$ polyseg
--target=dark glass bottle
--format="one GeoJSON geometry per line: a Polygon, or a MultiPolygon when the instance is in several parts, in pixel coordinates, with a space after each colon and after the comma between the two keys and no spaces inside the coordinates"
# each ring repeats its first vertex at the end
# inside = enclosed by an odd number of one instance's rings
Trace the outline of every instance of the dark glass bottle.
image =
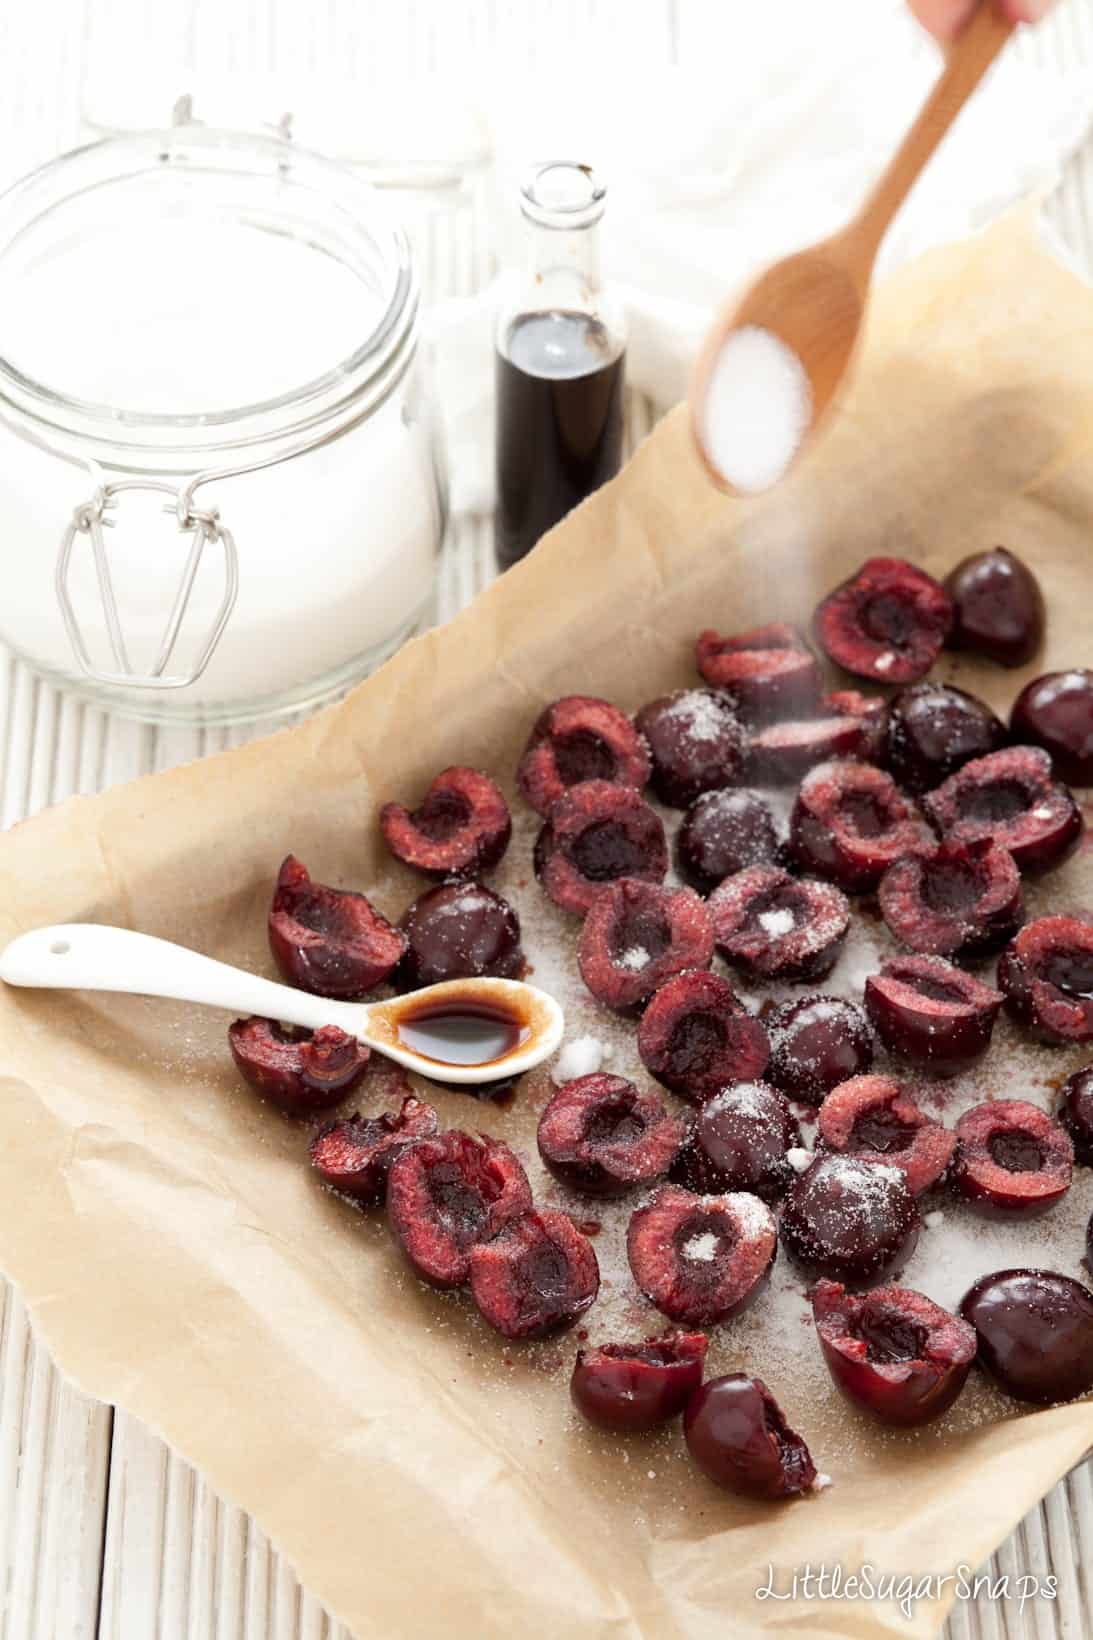
{"type": "Polygon", "coordinates": [[[496,333],[496,456],[497,502],[494,544],[502,569],[522,558],[549,529],[618,470],[622,459],[625,330],[623,316],[599,281],[597,225],[604,210],[605,190],[588,167],[566,161],[537,166],[521,190],[521,209],[528,226],[530,253],[527,274],[513,285],[499,315],[496,333]]]}

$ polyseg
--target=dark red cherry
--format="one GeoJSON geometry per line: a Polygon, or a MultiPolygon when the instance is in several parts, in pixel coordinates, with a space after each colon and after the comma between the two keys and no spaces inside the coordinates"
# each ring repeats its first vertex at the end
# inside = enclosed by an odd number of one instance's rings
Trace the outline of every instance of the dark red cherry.
{"type": "Polygon", "coordinates": [[[790,845],[797,862],[803,870],[831,880],[850,893],[865,892],[874,888],[889,865],[903,856],[928,853],[936,846],[936,838],[917,810],[898,790],[890,775],[872,766],[850,761],[820,764],[801,781],[790,824],[790,845]]]}
{"type": "Polygon", "coordinates": [[[289,1115],[307,1117],[338,1104],[359,1081],[369,1062],[371,1050],[337,1027],[327,1026],[315,1031],[286,1028],[271,1020],[254,1017],[233,1022],[228,1031],[229,1046],[237,1069],[250,1086],[289,1115]]]}
{"type": "Polygon", "coordinates": [[[679,1416],[702,1380],[702,1369],[706,1363],[706,1333],[669,1332],[659,1338],[647,1338],[644,1343],[609,1343],[579,1352],[568,1387],[575,1407],[592,1424],[615,1435],[640,1435],[679,1416]]]}
{"type": "Polygon", "coordinates": [[[954,619],[947,643],[950,648],[970,650],[1011,668],[1030,662],[1042,643],[1045,624],[1044,600],[1038,582],[1026,565],[1002,546],[964,558],[948,576],[944,586],[953,603],[954,619]]]}
{"type": "Polygon", "coordinates": [[[504,1337],[512,1339],[544,1338],[572,1326],[593,1304],[599,1289],[599,1266],[592,1244],[575,1226],[565,1213],[539,1208],[506,1223],[495,1237],[474,1243],[469,1250],[469,1279],[472,1299],[485,1320],[504,1337]]]}
{"type": "Polygon", "coordinates": [[[404,863],[430,876],[445,878],[475,876],[497,865],[507,849],[511,834],[511,819],[505,798],[495,783],[483,773],[467,767],[453,766],[436,775],[420,805],[413,811],[390,801],[380,809],[380,827],[391,854],[404,863]]]}
{"type": "Polygon", "coordinates": [[[1060,865],[1077,847],[1084,827],[1081,812],[1068,788],[1053,779],[1050,756],[1039,747],[1014,746],[971,761],[922,800],[931,820],[950,842],[963,843],[990,839],[1010,852],[1021,872],[1039,873],[1060,865]]]}
{"type": "Polygon", "coordinates": [[[740,774],[744,759],[744,733],[726,696],[710,689],[688,689],[658,699],[643,707],[635,719],[637,730],[644,736],[652,758],[652,788],[662,802],[684,809],[705,792],[729,786],[740,774]]]}
{"type": "Polygon", "coordinates": [[[516,774],[523,798],[545,819],[570,786],[592,780],[613,782],[640,790],[649,779],[650,763],[646,744],[627,716],[609,702],[590,697],[568,696],[554,702],[543,711],[535,723],[516,774]]]}
{"type": "Polygon", "coordinates": [[[853,690],[831,693],[818,704],[815,716],[776,723],[758,730],[749,741],[747,756],[750,778],[761,784],[794,784],[819,763],[849,758],[874,761],[882,739],[885,702],[881,697],[869,698],[853,690]]]}
{"type": "Polygon", "coordinates": [[[268,917],[268,936],[272,954],[286,980],[304,990],[325,997],[349,1000],[358,999],[387,979],[403,956],[406,943],[403,934],[389,923],[362,894],[333,888],[313,881],[303,864],[291,854],[282,862],[268,917]]]}
{"type": "Polygon", "coordinates": [[[955,1127],[958,1146],[951,1174],[957,1189],[976,1209],[995,1217],[1033,1217],[1048,1211],[1065,1195],[1071,1184],[1074,1152],[1071,1140],[1060,1124],[1038,1107],[1021,1100],[997,1100],[983,1103],[965,1112],[955,1127]]]}
{"type": "Polygon", "coordinates": [[[1070,1076],[1062,1087],[1062,1101],[1057,1118],[1073,1142],[1075,1159],[1082,1166],[1093,1166],[1093,1067],[1087,1067],[1070,1076]]]}
{"type": "Polygon", "coordinates": [[[684,1415],[684,1432],[688,1448],[695,1463],[715,1484],[736,1493],[766,1501],[775,1501],[799,1495],[818,1486],[818,1474],[803,1438],[789,1427],[780,1408],[763,1381],[736,1372],[707,1382],[692,1394],[684,1415]]]}
{"type": "Polygon", "coordinates": [[[679,1415],[701,1382],[707,1350],[707,1337],[702,1333],[671,1332],[640,1344],[611,1343],[578,1351],[570,1386],[571,1397],[578,1410],[591,1424],[614,1433],[634,1434],[649,1431],[679,1415]]]}
{"type": "Polygon", "coordinates": [[[314,1135],[309,1146],[310,1161],[324,1184],[331,1190],[365,1205],[373,1205],[384,1200],[389,1169],[394,1160],[413,1144],[437,1133],[438,1117],[433,1107],[408,1094],[397,1111],[383,1112],[373,1117],[361,1117],[358,1113],[325,1126],[314,1135]]]}
{"type": "Polygon", "coordinates": [[[869,1286],[899,1270],[914,1251],[922,1221],[903,1172],[898,1167],[865,1161],[846,1155],[819,1156],[791,1186],[784,1201],[780,1237],[792,1258],[809,1274],[828,1277],[851,1287],[869,1286]]]}
{"type": "Polygon", "coordinates": [[[966,1294],[960,1306],[962,1316],[975,1327],[978,1338],[978,1361],[1006,1393],[1020,1400],[1045,1405],[1074,1399],[1093,1390],[1093,1294],[1082,1284],[1056,1272],[1032,1269],[1011,1269],[982,1277],[966,1294]]]}
{"type": "Polygon", "coordinates": [[[831,883],[799,879],[776,867],[753,866],[724,881],[711,895],[708,902],[717,950],[727,963],[749,976],[796,981],[820,981],[830,973],[840,954],[850,924],[850,906],[842,892],[831,883]]]}
{"type": "Polygon", "coordinates": [[[597,894],[582,928],[577,953],[580,975],[591,994],[605,1006],[624,1012],[639,1006],[659,987],[677,973],[708,968],[713,956],[713,928],[707,904],[689,888],[673,889],[633,879],[624,879],[597,894]]]}
{"type": "Polygon", "coordinates": [[[676,838],[676,857],[682,875],[699,893],[708,894],[725,878],[753,865],[773,865],[781,862],[781,847],[771,810],[766,802],[756,793],[741,789],[728,789],[703,795],[688,809],[676,838]]]}
{"type": "Polygon", "coordinates": [[[952,623],[952,607],[945,591],[933,578],[902,559],[877,557],[869,560],[820,604],[815,617],[815,632],[828,657],[851,673],[883,683],[908,683],[923,677],[935,662],[952,623]]]}
{"type": "Polygon", "coordinates": [[[661,1084],[693,1104],[701,1104],[732,1082],[754,1082],[763,1076],[769,1054],[768,1036],[761,1022],[746,1010],[724,978],[707,972],[681,972],[658,989],[644,1012],[638,1031],[638,1051],[645,1066],[661,1084]]]}
{"type": "Polygon", "coordinates": [[[895,938],[908,949],[921,954],[970,958],[993,952],[1010,939],[1023,922],[1024,908],[1021,878],[1011,854],[988,838],[966,843],[943,842],[929,855],[899,859],[889,867],[879,885],[878,898],[884,921],[895,938]]]}
{"type": "Polygon", "coordinates": [[[777,1006],[766,1022],[772,1048],[768,1078],[789,1097],[816,1106],[836,1085],[870,1071],[874,1055],[873,1037],[862,1008],[841,998],[819,996],[777,1006]]]}
{"type": "Polygon", "coordinates": [[[1003,952],[998,964],[998,982],[1009,1012],[1043,1041],[1054,1044],[1082,1044],[1093,1041],[1093,924],[1075,916],[1043,916],[1026,925],[1003,952]]]}
{"type": "Polygon", "coordinates": [[[884,762],[901,788],[916,795],[936,787],[969,760],[987,755],[1005,746],[1008,737],[1005,725],[984,701],[954,686],[925,681],[900,690],[888,704],[885,726],[884,762]]]}
{"type": "Polygon", "coordinates": [[[1063,782],[1084,787],[1093,784],[1093,670],[1076,668],[1047,674],[1030,682],[1018,697],[1011,714],[1011,728],[1015,739],[1042,747],[1050,754],[1056,777],[1063,782]]]}
{"type": "Polygon", "coordinates": [[[942,1077],[953,1076],[974,1063],[987,1051],[1003,996],[946,960],[931,956],[896,957],[883,964],[879,974],[867,976],[864,1003],[869,1017],[888,1052],[930,1074],[942,1077]]]}
{"type": "Polygon", "coordinates": [[[920,1427],[939,1418],[951,1408],[964,1386],[977,1351],[975,1328],[914,1290],[893,1286],[879,1287],[855,1297],[838,1284],[822,1279],[811,1293],[817,1334],[832,1380],[849,1400],[887,1425],[902,1428],[920,1427]]]}
{"type": "Polygon", "coordinates": [[[515,1153],[500,1140],[452,1130],[422,1140],[399,1155],[390,1166],[387,1181],[387,1214],[392,1233],[417,1275],[439,1289],[463,1286],[469,1278],[471,1248],[496,1236],[507,1224],[532,1210],[531,1190],[522,1165],[515,1153]]]}
{"type": "Polygon", "coordinates": [[[650,1185],[665,1175],[687,1137],[687,1124],[682,1118],[670,1116],[660,1098],[652,1092],[642,1092],[626,1078],[596,1072],[565,1084],[549,1099],[538,1124],[537,1143],[544,1164],[553,1175],[573,1190],[605,1197],[620,1196],[641,1185],[650,1185]]]}
{"type": "Polygon", "coordinates": [[[899,1167],[913,1196],[918,1197],[944,1177],[956,1149],[957,1137],[951,1130],[927,1118],[904,1087],[894,1079],[877,1075],[856,1077],[833,1089],[820,1107],[817,1130],[817,1149],[825,1153],[854,1155],[860,1159],[899,1167]]]}
{"type": "Polygon", "coordinates": [[[725,637],[710,629],[701,632],[696,642],[696,659],[699,672],[710,685],[725,692],[744,721],[756,725],[810,713],[819,699],[821,677],[818,664],[798,630],[783,623],[776,623],[740,634],[725,637]]]}
{"type": "Polygon", "coordinates": [[[668,850],[663,824],[655,812],[633,788],[596,780],[574,786],[557,802],[535,842],[534,870],[548,896],[564,910],[585,917],[602,888],[625,878],[660,884],[668,868],[668,850]]]}
{"type": "Polygon", "coordinates": [[[627,1253],[633,1277],[643,1294],[672,1321],[688,1326],[709,1326],[741,1312],[757,1295],[775,1257],[777,1239],[774,1219],[768,1207],[753,1195],[741,1193],[702,1197],[674,1185],[664,1185],[631,1217],[627,1238],[627,1253]]]}
{"type": "Polygon", "coordinates": [[[518,915],[508,902],[484,884],[455,882],[436,886],[419,896],[406,911],[399,925],[407,940],[407,951],[395,979],[402,989],[413,989],[453,979],[486,976],[518,979],[525,966],[518,915]]]}
{"type": "Polygon", "coordinates": [[[746,1191],[771,1202],[781,1195],[796,1175],[786,1153],[801,1146],[800,1130],[783,1095],[767,1084],[743,1082],[724,1088],[702,1106],[688,1140],[672,1166],[670,1178],[700,1195],[746,1191]]]}

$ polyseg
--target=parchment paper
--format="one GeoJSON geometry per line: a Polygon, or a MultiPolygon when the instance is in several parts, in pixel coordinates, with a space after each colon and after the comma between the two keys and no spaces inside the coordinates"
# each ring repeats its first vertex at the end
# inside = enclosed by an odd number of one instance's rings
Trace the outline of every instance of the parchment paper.
{"type": "MultiPolygon", "coordinates": [[[[305,1580],[361,1636],[721,1637],[793,1630],[813,1637],[933,1634],[945,1603],[923,1603],[910,1623],[891,1605],[755,1601],[768,1561],[785,1570],[820,1561],[926,1573],[979,1562],[1093,1440],[1093,1405],[1067,1407],[908,1441],[870,1440],[848,1410],[846,1450],[820,1454],[837,1483],[820,1498],[782,1509],[751,1507],[718,1493],[686,1466],[676,1431],[629,1455],[576,1427],[564,1388],[572,1344],[506,1349],[456,1300],[437,1298],[404,1274],[381,1222],[319,1192],[303,1164],[307,1132],[267,1110],[237,1081],[226,1054],[223,1017],[145,1000],[6,992],[0,995],[0,1255],[61,1366],[86,1389],[142,1417],[265,1527],[305,1580]]],[[[692,677],[692,637],[711,621],[728,631],[774,617],[807,620],[818,595],[873,552],[905,554],[940,574],[965,552],[1005,541],[1037,566],[1050,598],[1050,640],[1039,667],[1089,661],[1090,539],[1093,534],[1093,294],[1041,253],[1027,224],[1011,221],[969,244],[927,256],[879,293],[859,377],[840,422],[782,491],[746,505],[719,498],[699,474],[680,411],[667,418],[621,476],[455,621],[411,644],[337,709],[255,745],[54,809],[0,838],[0,937],[49,921],[88,919],[125,923],[270,972],[263,922],[275,867],[291,847],[321,879],[367,888],[395,916],[421,886],[385,862],[373,816],[387,796],[413,798],[436,769],[460,760],[510,777],[530,718],[561,692],[603,693],[629,708],[692,677]]],[[[527,1151],[546,1083],[540,1077],[509,1111],[438,1094],[446,1120],[505,1134],[527,1151]]],[[[948,662],[944,671],[1006,706],[1025,675],[948,662]]],[[[786,1410],[807,1433],[812,1411],[790,1392],[786,1410]]]]}

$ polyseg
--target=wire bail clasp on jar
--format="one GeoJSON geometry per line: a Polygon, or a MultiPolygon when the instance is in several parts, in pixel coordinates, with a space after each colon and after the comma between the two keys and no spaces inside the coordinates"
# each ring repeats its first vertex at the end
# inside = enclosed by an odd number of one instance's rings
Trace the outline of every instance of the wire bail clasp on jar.
{"type": "Polygon", "coordinates": [[[91,499],[76,508],[62,538],[55,573],[56,591],[70,643],[82,673],[93,682],[114,687],[140,687],[163,690],[187,688],[203,675],[233,611],[238,591],[238,556],[233,536],[220,519],[216,509],[200,510],[193,505],[193,492],[205,476],[201,474],[182,489],[154,479],[127,479],[100,483],[91,499]],[[193,537],[153,664],[146,673],[133,668],[129,658],[103,532],[115,522],[105,515],[117,507],[117,496],[126,490],[159,493],[172,497],[162,511],[174,515],[179,531],[193,537]],[[220,546],[223,555],[224,589],[217,613],[188,671],[166,672],[175,648],[204,552],[207,546],[220,546]],[[103,670],[93,663],[69,588],[71,562],[77,542],[86,540],[92,554],[104,621],[116,671],[103,670]]]}

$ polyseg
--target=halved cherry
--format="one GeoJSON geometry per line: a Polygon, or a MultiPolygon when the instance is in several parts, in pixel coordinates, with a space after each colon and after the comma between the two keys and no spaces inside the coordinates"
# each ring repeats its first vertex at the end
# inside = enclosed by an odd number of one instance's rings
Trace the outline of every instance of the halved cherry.
{"type": "Polygon", "coordinates": [[[661,802],[684,809],[703,793],[728,786],[738,777],[744,761],[744,736],[738,720],[726,696],[712,689],[687,689],[660,698],[643,707],[635,719],[638,731],[644,736],[652,758],[652,787],[661,802]]]}
{"type": "Polygon", "coordinates": [[[788,784],[797,782],[812,768],[821,763],[851,758],[872,762],[876,754],[883,729],[885,702],[881,697],[870,698],[851,690],[827,694],[819,704],[814,716],[771,724],[754,734],[748,744],[748,767],[751,778],[762,784],[788,784]]]}
{"type": "Polygon", "coordinates": [[[644,1012],[638,1031],[638,1050],[643,1063],[657,1081],[693,1104],[701,1104],[732,1082],[753,1082],[761,1079],[770,1051],[765,1027],[741,1003],[726,980],[710,972],[681,972],[659,988],[644,1012]]]}
{"type": "Polygon", "coordinates": [[[830,883],[799,879],[778,868],[755,866],[726,879],[708,900],[717,949],[727,963],[749,975],[798,981],[823,979],[834,968],[850,924],[850,906],[841,891],[830,883]]]}
{"type": "Polygon", "coordinates": [[[516,775],[520,790],[528,804],[545,818],[569,787],[591,780],[612,782],[640,790],[649,779],[650,761],[644,741],[627,716],[605,700],[577,695],[560,698],[544,709],[534,725],[516,775]]]}
{"type": "Polygon", "coordinates": [[[665,1175],[687,1137],[687,1122],[668,1113],[662,1100],[653,1092],[640,1092],[633,1083],[622,1077],[597,1072],[568,1082],[556,1091],[546,1105],[538,1125],[537,1140],[541,1158],[550,1172],[571,1189],[598,1196],[617,1197],[641,1185],[650,1185],[665,1175]]]}
{"type": "Polygon", "coordinates": [[[471,1249],[480,1242],[491,1240],[511,1221],[531,1211],[533,1199],[524,1169],[516,1154],[501,1140],[450,1130],[415,1143],[392,1162],[387,1179],[387,1212],[391,1230],[417,1275],[439,1289],[462,1286],[469,1278],[471,1249]]]}
{"type": "Polygon", "coordinates": [[[1054,781],[1050,755],[1040,747],[1014,746],[970,761],[924,799],[924,805],[937,828],[951,841],[965,843],[986,838],[1009,850],[1021,872],[1039,873],[1057,866],[1075,850],[1084,828],[1081,812],[1068,788],[1054,781]]]}
{"type": "Polygon", "coordinates": [[[697,891],[707,895],[726,878],[752,865],[773,865],[781,863],[782,849],[770,807],[757,793],[738,788],[704,794],[688,809],[676,838],[676,854],[680,872],[697,891]]]}
{"type": "Polygon", "coordinates": [[[790,822],[790,845],[800,866],[834,882],[849,893],[864,892],[874,888],[889,865],[900,857],[930,853],[936,845],[934,834],[911,803],[899,792],[889,774],[863,763],[847,761],[823,764],[812,770],[801,783],[790,822]]]}
{"type": "Polygon", "coordinates": [[[483,773],[467,767],[453,766],[436,775],[420,805],[412,811],[394,801],[384,804],[380,812],[380,827],[391,854],[404,863],[430,876],[443,878],[475,876],[499,864],[511,838],[511,820],[507,803],[496,783],[483,773]]]}
{"type": "Polygon", "coordinates": [[[684,1414],[684,1435],[692,1458],[709,1479],[727,1490],[764,1501],[777,1501],[817,1489],[822,1484],[804,1439],[790,1427],[780,1406],[762,1380],[734,1372],[708,1381],[692,1394],[684,1414]]]}
{"type": "Polygon", "coordinates": [[[977,1352],[976,1329],[917,1291],[897,1286],[880,1286],[858,1297],[848,1293],[841,1284],[822,1279],[813,1290],[812,1303],[817,1335],[833,1381],[849,1400],[887,1425],[914,1429],[936,1420],[951,1408],[964,1386],[977,1352]]]}
{"type": "Polygon", "coordinates": [[[998,984],[1005,997],[1007,1010],[1041,1039],[1052,1044],[1081,1044],[1093,1041],[1093,924],[1075,916],[1043,916],[1026,925],[1001,955],[998,967],[998,984]]]}
{"type": "Polygon", "coordinates": [[[1086,1067],[1067,1078],[1062,1087],[1062,1100],[1057,1118],[1073,1143],[1076,1162],[1086,1166],[1093,1166],[1093,1067],[1086,1067]]]}
{"type": "Polygon", "coordinates": [[[1057,1203],[1071,1186],[1074,1153],[1072,1142],[1059,1123],[1038,1107],[1024,1100],[1000,1100],[983,1103],[964,1113],[957,1123],[956,1134],[959,1143],[951,1175],[960,1193],[982,1212],[1001,1217],[1029,1217],[1041,1215],[1057,1203]]]}
{"type": "Polygon", "coordinates": [[[819,1156],[791,1186],[784,1201],[780,1227],[781,1239],[791,1257],[811,1275],[826,1276],[856,1288],[871,1285],[901,1268],[916,1247],[922,1220],[904,1174],[899,1168],[846,1155],[819,1156]]]}
{"type": "Polygon", "coordinates": [[[389,978],[406,949],[406,938],[373,907],[364,895],[314,882],[301,862],[290,854],[280,868],[268,918],[268,937],[273,956],[286,979],[301,989],[327,998],[356,1000],[389,978]]]}
{"type": "Polygon", "coordinates": [[[776,623],[740,634],[725,637],[712,630],[702,631],[695,644],[698,670],[709,684],[724,691],[747,722],[755,724],[796,715],[811,708],[820,694],[820,670],[799,631],[783,623],[776,623]]]}
{"type": "Polygon", "coordinates": [[[337,1104],[358,1083],[369,1062],[370,1050],[356,1039],[333,1025],[313,1031],[284,1027],[274,1020],[253,1017],[233,1022],[228,1031],[229,1047],[238,1070],[251,1087],[291,1116],[309,1116],[337,1104]]]}
{"type": "Polygon", "coordinates": [[[408,1094],[397,1111],[381,1112],[378,1116],[362,1117],[359,1113],[324,1126],[312,1138],[309,1148],[311,1164],[327,1187],[364,1205],[373,1205],[383,1201],[386,1191],[387,1177],[391,1164],[413,1144],[435,1135],[438,1129],[438,1114],[432,1106],[408,1094]]]}
{"type": "Polygon", "coordinates": [[[779,1005],[765,1018],[772,1048],[768,1078],[789,1097],[817,1106],[832,1089],[850,1078],[867,1074],[874,1059],[874,1039],[861,1007],[842,998],[817,996],[779,1005]]]}
{"type": "Polygon", "coordinates": [[[694,1390],[701,1384],[708,1343],[704,1333],[671,1332],[639,1344],[611,1343],[579,1350],[570,1383],[571,1400],[590,1423],[613,1433],[644,1433],[681,1414],[694,1390]]]}
{"type": "Polygon", "coordinates": [[[753,1195],[743,1193],[701,1197],[674,1185],[665,1185],[632,1216],[627,1234],[627,1252],[633,1276],[644,1295],[671,1320],[690,1326],[714,1324],[742,1311],[757,1295],[776,1255],[776,1226],[769,1208],[753,1195]]]}
{"type": "Polygon", "coordinates": [[[746,1191],[770,1202],[781,1195],[796,1175],[787,1153],[801,1146],[800,1130],[784,1096],[771,1086],[755,1082],[739,1082],[723,1088],[702,1106],[687,1142],[674,1161],[670,1173],[672,1180],[702,1195],[746,1191]]]}
{"type": "Polygon", "coordinates": [[[706,903],[690,889],[673,889],[633,879],[624,879],[597,894],[588,913],[578,943],[578,964],[582,979],[592,995],[605,1006],[622,1012],[640,1006],[658,987],[678,973],[708,967],[713,957],[713,929],[706,903]]]}
{"type": "Polygon", "coordinates": [[[826,1153],[855,1155],[860,1159],[899,1167],[913,1196],[920,1196],[946,1175],[958,1141],[953,1131],[927,1118],[906,1089],[895,1079],[878,1075],[855,1077],[832,1090],[820,1105],[816,1147],[826,1153]]]}
{"type": "Polygon", "coordinates": [[[470,1293],[483,1318],[503,1336],[512,1339],[544,1338],[572,1326],[593,1304],[599,1289],[599,1266],[593,1246],[564,1213],[539,1208],[508,1222],[494,1238],[472,1244],[469,1254],[470,1293]]]}
{"type": "Polygon", "coordinates": [[[969,1067],[987,1051],[1003,995],[940,957],[914,956],[891,959],[865,981],[865,1006],[871,1022],[890,1053],[935,1076],[951,1076],[969,1067]]]}
{"type": "Polygon", "coordinates": [[[663,824],[652,808],[632,788],[594,779],[575,786],[557,802],[535,845],[534,870],[548,896],[563,910],[584,916],[603,887],[624,878],[660,884],[668,868],[668,851],[663,824]]]}
{"type": "Polygon", "coordinates": [[[850,673],[884,683],[909,683],[925,675],[936,660],[952,625],[953,607],[943,587],[930,576],[903,559],[873,557],[822,602],[816,612],[814,631],[830,658],[850,673]]]}
{"type": "Polygon", "coordinates": [[[925,681],[900,690],[889,703],[884,724],[884,762],[902,789],[918,795],[937,786],[970,760],[985,756],[1005,746],[1008,737],[1005,725],[985,702],[961,689],[932,681],[925,681]]]}
{"type": "Polygon", "coordinates": [[[891,864],[880,883],[878,897],[883,918],[893,936],[912,952],[950,957],[973,957],[996,950],[1010,939],[1023,920],[1024,909],[1021,878],[1011,854],[988,837],[972,842],[942,842],[931,854],[905,857],[891,864]]]}

